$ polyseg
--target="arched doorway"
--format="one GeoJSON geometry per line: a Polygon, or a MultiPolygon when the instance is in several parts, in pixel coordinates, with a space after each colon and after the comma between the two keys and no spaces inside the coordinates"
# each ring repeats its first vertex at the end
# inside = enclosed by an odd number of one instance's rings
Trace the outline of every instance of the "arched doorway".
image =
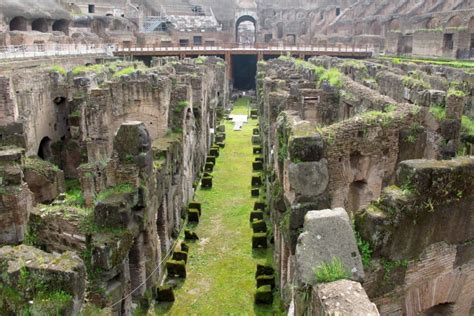
{"type": "Polygon", "coordinates": [[[244,15],[237,19],[235,26],[235,37],[236,43],[250,45],[254,45],[256,41],[256,29],[257,23],[254,17],[248,15],[244,15]]]}
{"type": "Polygon", "coordinates": [[[23,17],[19,16],[12,19],[9,24],[9,30],[12,31],[27,31],[27,24],[28,26],[27,20],[23,17]]]}
{"type": "Polygon", "coordinates": [[[38,157],[39,157],[44,160],[50,160],[52,157],[51,143],[51,139],[50,138],[46,136],[41,140],[38,151],[38,157]]]}
{"type": "Polygon", "coordinates": [[[57,20],[53,23],[52,27],[53,31],[58,31],[62,32],[67,35],[69,34],[69,21],[62,19],[61,20],[57,20]]]}
{"type": "Polygon", "coordinates": [[[43,18],[41,18],[34,20],[32,23],[32,29],[33,31],[37,31],[45,33],[48,32],[48,24],[47,20],[43,18]]]}

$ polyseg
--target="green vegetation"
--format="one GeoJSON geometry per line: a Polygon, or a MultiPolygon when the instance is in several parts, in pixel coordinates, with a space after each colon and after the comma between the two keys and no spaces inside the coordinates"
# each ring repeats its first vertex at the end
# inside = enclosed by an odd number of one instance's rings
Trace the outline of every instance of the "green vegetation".
{"type": "Polygon", "coordinates": [[[455,96],[461,98],[466,97],[467,95],[464,91],[456,89],[456,88],[453,87],[449,89],[447,95],[448,97],[453,96],[455,96]]]}
{"type": "Polygon", "coordinates": [[[461,60],[451,59],[439,58],[441,59],[420,58],[414,57],[401,56],[399,57],[379,57],[380,59],[385,60],[391,60],[395,64],[399,64],[403,62],[425,63],[430,64],[440,65],[452,67],[457,68],[474,68],[474,61],[461,60]]]}
{"type": "Polygon", "coordinates": [[[441,27],[437,27],[439,28],[421,28],[414,31],[419,32],[424,32],[437,33],[441,33],[443,32],[443,28],[441,27]]]}
{"type": "Polygon", "coordinates": [[[318,82],[318,86],[321,87],[321,86],[324,81],[328,82],[331,87],[336,88],[342,88],[343,84],[343,76],[341,72],[336,68],[332,68],[330,69],[325,71],[319,78],[318,82]]]}
{"type": "Polygon", "coordinates": [[[281,55],[278,57],[278,61],[279,60],[287,62],[294,62],[294,58],[289,54],[285,55],[281,55]]]}
{"type": "Polygon", "coordinates": [[[315,275],[317,283],[327,283],[332,282],[343,279],[346,279],[350,277],[350,275],[344,267],[342,262],[339,258],[335,257],[332,261],[328,263],[324,263],[315,269],[315,275]]]}
{"type": "Polygon", "coordinates": [[[468,117],[464,115],[463,114],[461,121],[461,128],[462,134],[472,136],[470,137],[474,137],[474,120],[473,120],[468,117]]]}
{"type": "Polygon", "coordinates": [[[427,90],[431,89],[431,85],[423,80],[420,76],[404,76],[402,80],[405,87],[407,87],[413,89],[423,90],[427,90]]]}
{"type": "Polygon", "coordinates": [[[372,265],[372,254],[373,252],[369,243],[362,238],[359,232],[354,229],[355,233],[356,240],[359,252],[361,256],[362,261],[364,268],[370,268],[372,265]]]}
{"type": "Polygon", "coordinates": [[[39,293],[34,299],[30,310],[33,315],[59,315],[64,312],[64,309],[71,303],[73,296],[61,290],[48,293],[44,292],[39,293]]]}
{"type": "Polygon", "coordinates": [[[199,56],[195,59],[195,63],[198,64],[202,64],[207,61],[208,58],[205,56],[199,56]]]}
{"type": "Polygon", "coordinates": [[[342,63],[342,67],[346,67],[355,69],[360,71],[367,72],[368,72],[366,65],[361,61],[353,59],[347,59],[342,63]]]}
{"type": "Polygon", "coordinates": [[[431,114],[435,117],[437,121],[442,121],[444,120],[446,116],[446,112],[445,108],[439,105],[433,105],[435,106],[431,106],[429,110],[431,114]]]}
{"type": "Polygon", "coordinates": [[[384,270],[384,281],[386,281],[390,280],[391,276],[394,271],[395,270],[400,268],[407,269],[408,267],[409,262],[407,259],[401,260],[392,261],[390,260],[382,259],[381,262],[382,266],[384,270]]]}
{"type": "Polygon", "coordinates": [[[63,67],[58,65],[54,65],[50,68],[50,72],[56,72],[62,75],[66,75],[67,73],[66,69],[63,67]]]}
{"type": "MultiPolygon", "coordinates": [[[[160,315],[275,315],[280,315],[278,293],[276,293],[273,305],[254,305],[254,296],[256,292],[255,272],[257,263],[267,265],[273,262],[271,249],[252,251],[251,246],[253,232],[249,222],[249,213],[253,208],[255,200],[250,197],[253,157],[251,139],[253,128],[257,127],[257,120],[249,120],[248,124],[244,124],[241,131],[232,131],[232,123],[226,120],[226,147],[220,150],[220,155],[214,168],[212,190],[197,190],[195,200],[202,203],[202,214],[199,225],[193,229],[198,234],[200,241],[189,244],[190,248],[187,266],[187,280],[175,290],[176,301],[172,305],[162,304],[155,305],[154,313],[160,315]]],[[[239,99],[234,106],[233,114],[248,114],[248,99],[239,99]]]]}
{"type": "Polygon", "coordinates": [[[128,193],[132,193],[135,189],[135,187],[130,184],[126,183],[122,184],[120,184],[114,187],[109,188],[100,192],[96,197],[96,201],[102,201],[113,195],[118,194],[128,193]]]}
{"type": "Polygon", "coordinates": [[[68,205],[81,207],[84,206],[85,202],[84,198],[79,181],[74,179],[75,180],[66,180],[66,202],[68,205]]]}
{"type": "Polygon", "coordinates": [[[82,75],[88,73],[95,73],[97,74],[102,72],[106,69],[105,68],[103,64],[93,64],[95,65],[83,66],[82,65],[74,67],[72,70],[73,75],[77,76],[78,75],[82,75]]]}
{"type": "Polygon", "coordinates": [[[181,100],[183,101],[179,101],[177,105],[173,110],[175,113],[182,113],[184,110],[189,104],[189,102],[185,100],[181,100]]]}
{"type": "Polygon", "coordinates": [[[58,166],[54,164],[36,157],[27,157],[25,161],[25,167],[33,170],[46,177],[50,176],[49,175],[49,171],[53,171],[56,172],[60,171],[60,170],[58,166]]]}
{"type": "Polygon", "coordinates": [[[306,61],[302,59],[294,59],[294,62],[296,69],[303,69],[310,70],[315,74],[316,78],[320,78],[324,73],[326,71],[324,67],[314,65],[313,63],[306,61]]]}
{"type": "Polygon", "coordinates": [[[423,130],[423,126],[416,122],[410,126],[410,127],[408,136],[406,136],[405,141],[409,142],[410,143],[415,143],[419,135],[423,130]]]}
{"type": "Polygon", "coordinates": [[[118,78],[127,75],[129,75],[135,72],[137,70],[134,67],[130,66],[125,68],[124,68],[114,73],[113,77],[118,78]]]}
{"type": "Polygon", "coordinates": [[[387,112],[373,111],[369,111],[364,113],[363,112],[360,116],[360,117],[365,123],[370,125],[379,124],[385,127],[389,126],[392,122],[394,118],[393,113],[391,112],[385,113],[387,112]]]}

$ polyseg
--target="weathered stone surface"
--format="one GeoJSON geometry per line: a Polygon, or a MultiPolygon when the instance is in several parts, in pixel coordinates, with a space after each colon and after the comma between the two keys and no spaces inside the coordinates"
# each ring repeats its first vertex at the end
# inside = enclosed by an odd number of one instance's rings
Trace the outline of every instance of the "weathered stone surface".
{"type": "Polygon", "coordinates": [[[139,155],[148,152],[151,148],[151,142],[149,133],[145,126],[142,122],[132,121],[128,122],[124,122],[120,127],[114,139],[114,149],[117,153],[120,161],[127,162],[138,162],[139,155]]]}
{"type": "MultiPolygon", "coordinates": [[[[0,249],[0,270],[1,278],[0,301],[4,312],[11,314],[30,308],[29,301],[33,301],[33,308],[38,308],[41,312],[41,306],[34,306],[42,303],[36,301],[46,298],[53,299],[55,293],[63,292],[67,297],[66,302],[50,302],[50,305],[61,304],[61,306],[56,305],[63,315],[77,315],[83,303],[85,288],[85,266],[81,259],[74,253],[67,252],[60,255],[47,253],[30,246],[21,245],[14,247],[7,246],[0,249]]],[[[45,309],[43,313],[49,314],[53,311],[45,309]]]]}
{"type": "Polygon", "coordinates": [[[24,176],[29,188],[33,192],[37,203],[47,203],[52,201],[61,193],[65,192],[64,172],[57,167],[46,161],[44,161],[39,158],[28,158],[25,163],[24,176]]]}
{"type": "Polygon", "coordinates": [[[318,285],[312,289],[312,301],[310,314],[317,316],[330,316],[343,315],[366,316],[374,316],[379,315],[376,305],[370,301],[365,291],[362,287],[360,283],[348,280],[340,280],[334,282],[318,285]]]}
{"type": "Polygon", "coordinates": [[[339,258],[347,271],[355,281],[364,279],[364,271],[352,228],[350,224],[349,217],[344,209],[338,208],[333,210],[310,211],[306,214],[303,233],[299,236],[296,248],[296,278],[300,283],[312,285],[316,283],[315,273],[315,269],[323,263],[329,263],[335,258],[339,258]]]}
{"type": "Polygon", "coordinates": [[[285,196],[290,203],[310,202],[325,191],[329,182],[329,178],[327,164],[327,160],[323,159],[319,161],[294,163],[288,161],[287,173],[285,175],[285,196]]]}

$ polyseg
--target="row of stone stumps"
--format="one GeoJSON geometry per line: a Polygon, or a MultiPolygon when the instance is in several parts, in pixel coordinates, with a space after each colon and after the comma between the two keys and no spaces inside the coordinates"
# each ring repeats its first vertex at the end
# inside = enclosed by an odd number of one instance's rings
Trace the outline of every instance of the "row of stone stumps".
{"type": "MultiPolygon", "coordinates": [[[[216,134],[215,143],[210,149],[205,163],[204,170],[201,180],[201,189],[212,189],[212,181],[213,177],[212,174],[216,161],[219,156],[220,149],[225,147],[225,126],[222,125],[217,128],[218,133],[216,134]]],[[[171,258],[166,262],[167,276],[168,279],[186,279],[186,266],[188,259],[189,246],[184,242],[181,243],[175,247],[171,258]]],[[[173,281],[169,280],[163,285],[158,287],[157,292],[157,301],[167,303],[174,302],[175,300],[173,281]]],[[[199,223],[202,212],[202,207],[200,202],[193,201],[188,204],[187,213],[188,225],[193,225],[194,227],[199,223]]],[[[186,228],[184,231],[184,240],[188,242],[193,242],[199,240],[198,235],[190,228],[186,228]]],[[[193,186],[197,190],[197,184],[193,186]]]]}
{"type": "MultiPolygon", "coordinates": [[[[263,175],[264,169],[264,164],[259,128],[254,128],[252,138],[253,152],[255,159],[252,163],[252,169],[254,173],[251,180],[251,196],[258,199],[254,204],[254,207],[250,214],[250,222],[253,230],[252,241],[252,248],[256,250],[268,248],[268,233],[267,224],[265,220],[265,213],[266,207],[263,175]]],[[[262,265],[258,264],[255,276],[256,282],[255,304],[273,304],[273,291],[275,288],[275,280],[274,269],[270,266],[262,265]]],[[[258,119],[258,114],[256,110],[252,110],[251,115],[251,119],[258,119]]]]}

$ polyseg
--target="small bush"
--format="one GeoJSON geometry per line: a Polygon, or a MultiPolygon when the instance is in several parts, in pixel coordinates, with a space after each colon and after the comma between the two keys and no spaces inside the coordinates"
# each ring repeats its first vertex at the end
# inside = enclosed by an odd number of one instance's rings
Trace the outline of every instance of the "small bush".
{"type": "Polygon", "coordinates": [[[67,72],[64,67],[57,65],[53,65],[50,70],[50,72],[56,72],[62,75],[66,75],[67,73],[67,72]]]}
{"type": "Polygon", "coordinates": [[[429,111],[438,121],[442,121],[445,119],[446,115],[446,113],[445,108],[439,105],[435,105],[431,107],[430,107],[429,111]]]}
{"type": "Polygon", "coordinates": [[[349,278],[349,274],[344,267],[342,261],[338,258],[333,258],[330,263],[324,263],[315,269],[315,275],[317,283],[327,283],[349,278]]]}
{"type": "Polygon", "coordinates": [[[137,70],[133,67],[131,66],[122,69],[116,72],[113,76],[114,77],[121,77],[127,75],[129,75],[135,72],[137,70]]]}
{"type": "Polygon", "coordinates": [[[358,248],[359,252],[360,253],[363,265],[365,268],[369,268],[372,264],[372,254],[373,252],[371,248],[369,243],[363,239],[362,238],[359,232],[355,231],[355,235],[358,248]]]}
{"type": "Polygon", "coordinates": [[[474,121],[468,117],[464,115],[463,114],[461,121],[461,130],[463,134],[471,136],[474,136],[474,121]]]}
{"type": "Polygon", "coordinates": [[[205,56],[199,56],[195,59],[195,63],[198,64],[202,64],[207,61],[207,57],[205,56]]]}
{"type": "Polygon", "coordinates": [[[466,97],[467,95],[464,91],[453,88],[451,88],[448,90],[447,97],[454,96],[461,98],[466,97]]]}
{"type": "Polygon", "coordinates": [[[343,85],[343,76],[341,72],[337,69],[336,68],[332,68],[330,69],[325,71],[320,77],[318,82],[318,86],[321,86],[324,81],[326,81],[331,87],[336,88],[341,88],[343,85]]]}
{"type": "Polygon", "coordinates": [[[136,189],[130,184],[126,183],[124,184],[120,184],[114,187],[109,188],[100,192],[96,197],[96,201],[101,201],[114,194],[129,193],[133,192],[136,189]]]}
{"type": "Polygon", "coordinates": [[[96,65],[84,66],[78,66],[74,67],[72,71],[73,75],[80,75],[88,73],[96,73],[96,74],[104,71],[104,65],[100,64],[94,64],[96,65]]]}

